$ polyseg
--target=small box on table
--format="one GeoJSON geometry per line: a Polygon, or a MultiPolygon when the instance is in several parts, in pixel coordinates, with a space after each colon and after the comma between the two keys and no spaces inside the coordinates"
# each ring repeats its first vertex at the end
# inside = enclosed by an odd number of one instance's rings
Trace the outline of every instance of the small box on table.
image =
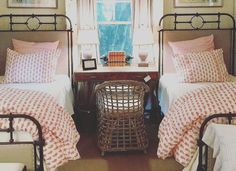
{"type": "Polygon", "coordinates": [[[124,66],[126,65],[125,52],[123,51],[111,51],[109,52],[108,53],[108,63],[107,61],[108,66],[124,66]]]}

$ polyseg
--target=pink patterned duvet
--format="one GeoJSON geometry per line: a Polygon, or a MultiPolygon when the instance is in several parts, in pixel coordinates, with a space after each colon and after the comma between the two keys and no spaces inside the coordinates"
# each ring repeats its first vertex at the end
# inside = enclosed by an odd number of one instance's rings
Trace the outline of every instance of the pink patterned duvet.
{"type": "MultiPolygon", "coordinates": [[[[0,114],[7,114],[11,113],[16,114],[25,114],[33,117],[38,120],[42,127],[43,135],[46,144],[44,147],[44,156],[45,162],[50,171],[56,169],[56,168],[69,160],[77,159],[80,157],[76,147],[80,137],[77,131],[73,120],[69,114],[57,103],[55,98],[45,93],[35,91],[27,90],[22,90],[10,88],[0,88],[0,114]]],[[[37,134],[36,127],[30,121],[23,119],[17,119],[14,123],[14,128],[17,130],[24,131],[28,132],[32,134],[33,138],[37,138],[37,134]]],[[[0,120],[0,127],[5,129],[8,124],[9,123],[5,120],[0,120]]]]}
{"type": "Polygon", "coordinates": [[[197,147],[197,140],[200,126],[203,120],[208,116],[213,114],[222,113],[227,113],[229,112],[236,113],[236,82],[227,82],[225,83],[220,83],[216,84],[203,88],[198,89],[188,93],[177,99],[171,106],[169,110],[160,125],[158,136],[160,140],[157,152],[158,157],[164,159],[170,156],[174,156],[177,162],[178,162],[184,166],[187,166],[193,156],[195,151],[197,147]]]}

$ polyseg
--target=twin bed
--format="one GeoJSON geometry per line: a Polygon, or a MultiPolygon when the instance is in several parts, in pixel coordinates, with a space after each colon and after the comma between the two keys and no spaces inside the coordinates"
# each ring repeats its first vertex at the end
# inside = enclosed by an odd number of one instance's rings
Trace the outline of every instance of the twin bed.
{"type": "MultiPolygon", "coordinates": [[[[161,108],[161,112],[164,117],[160,125],[158,134],[159,142],[157,153],[158,157],[164,159],[170,156],[174,156],[177,162],[181,163],[185,167],[184,171],[207,170],[206,163],[198,163],[197,151],[197,141],[201,124],[205,118],[213,114],[224,113],[236,113],[235,92],[236,77],[233,76],[234,71],[235,39],[235,23],[234,19],[231,15],[223,13],[211,13],[197,14],[168,14],[162,17],[160,24],[165,26],[159,32],[159,57],[160,55],[159,65],[161,76],[158,89],[158,96],[159,104],[161,108]],[[222,76],[216,76],[219,70],[225,72],[222,66],[226,68],[228,73],[222,76]],[[212,72],[212,74],[204,73],[203,68],[208,72],[212,72]],[[218,57],[222,62],[214,62],[218,57]],[[214,77],[217,81],[210,80],[214,77]],[[210,65],[206,62],[212,62],[210,65]],[[204,81],[207,77],[208,81],[204,81]],[[214,64],[217,65],[214,69],[214,64]]],[[[222,122],[222,120],[218,120],[214,122],[222,122]]]]}
{"type": "Polygon", "coordinates": [[[0,119],[0,162],[18,162],[25,163],[27,170],[42,170],[42,166],[44,165],[44,169],[49,171],[54,170],[67,161],[77,159],[80,157],[76,147],[79,139],[79,135],[71,115],[74,114],[73,105],[72,74],[73,70],[72,35],[72,29],[70,19],[63,15],[36,15],[0,15],[0,21],[2,27],[0,29],[0,90],[0,116],[13,116],[12,125],[15,131],[12,135],[9,129],[8,119],[0,119]],[[44,142],[43,150],[43,164],[39,162],[37,158],[42,159],[37,150],[32,150],[38,146],[42,142],[36,143],[38,131],[35,128],[34,124],[27,119],[26,115],[33,117],[40,123],[42,130],[44,142]],[[52,81],[23,81],[30,78],[23,78],[30,75],[32,80],[36,77],[42,80],[41,75],[45,74],[42,68],[40,69],[42,63],[47,64],[52,61],[49,65],[55,68],[55,73],[52,72],[52,81]],[[27,70],[20,73],[15,73],[15,76],[8,73],[8,79],[6,73],[10,71],[15,67],[16,70],[22,66],[28,68],[28,74],[27,70]],[[14,118],[15,114],[21,114],[22,118],[14,118]],[[35,142],[29,147],[25,146],[31,141],[35,142]],[[51,49],[54,43],[58,44],[55,49],[51,49]],[[16,60],[25,63],[16,64],[16,60]],[[14,81],[14,79],[18,80],[22,78],[22,82],[14,81]],[[42,60],[37,64],[36,58],[42,60]],[[29,54],[34,57],[27,61],[29,58],[29,54]],[[18,44],[14,44],[14,40],[19,41],[18,44]],[[58,57],[52,56],[58,52],[58,57]],[[31,51],[27,53],[25,51],[29,50],[29,46],[31,51]],[[8,48],[15,50],[10,52],[8,48]],[[34,52],[35,48],[39,50],[34,52]],[[15,146],[16,143],[21,146],[15,146]],[[14,53],[12,57],[10,53],[14,53]],[[30,54],[36,54],[35,56],[30,54]]]}

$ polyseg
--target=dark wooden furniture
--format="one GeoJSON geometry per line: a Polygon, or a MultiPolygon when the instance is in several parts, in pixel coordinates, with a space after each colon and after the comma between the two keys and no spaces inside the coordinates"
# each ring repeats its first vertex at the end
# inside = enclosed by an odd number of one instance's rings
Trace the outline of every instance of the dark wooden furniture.
{"type": "MultiPolygon", "coordinates": [[[[156,89],[158,85],[159,76],[158,67],[155,65],[151,65],[148,67],[139,67],[136,65],[134,66],[130,65],[132,66],[116,67],[102,66],[98,66],[97,70],[84,71],[80,69],[74,72],[73,76],[75,92],[75,95],[77,95],[78,87],[78,82],[87,82],[87,91],[86,95],[87,97],[91,97],[91,94],[93,94],[94,87],[94,83],[98,82],[99,83],[104,82],[102,81],[121,80],[134,80],[144,82],[149,86],[150,90],[149,94],[150,94],[151,99],[152,103],[151,111],[145,111],[149,113],[150,113],[150,118],[154,121],[157,119],[158,115],[157,109],[158,105],[156,95],[156,89]]],[[[75,97],[76,101],[81,101],[81,100],[86,104],[85,107],[86,108],[88,113],[95,107],[91,105],[91,100],[95,100],[96,99],[92,98],[87,98],[85,103],[84,100],[86,99],[78,99],[75,97]]]]}

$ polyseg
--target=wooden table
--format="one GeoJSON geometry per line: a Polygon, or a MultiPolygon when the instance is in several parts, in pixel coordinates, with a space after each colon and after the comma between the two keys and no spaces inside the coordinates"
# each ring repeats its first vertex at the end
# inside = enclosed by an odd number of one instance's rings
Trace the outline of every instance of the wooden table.
{"type": "MultiPolygon", "coordinates": [[[[150,115],[151,119],[156,118],[157,114],[157,99],[154,92],[155,92],[158,85],[159,75],[158,67],[155,65],[149,65],[149,67],[139,67],[136,65],[132,65],[130,66],[116,67],[102,66],[98,66],[96,70],[89,70],[83,71],[82,68],[75,71],[73,77],[75,89],[75,95],[77,95],[78,87],[78,82],[88,82],[88,86],[87,93],[85,93],[89,96],[93,90],[94,86],[92,84],[96,81],[100,82],[114,80],[133,80],[145,82],[149,87],[150,89],[150,93],[152,104],[150,115]]],[[[90,99],[88,99],[87,104],[88,104],[87,108],[92,110],[92,108],[89,104],[90,99]]],[[[81,100],[83,99],[78,99],[81,100]]]]}

